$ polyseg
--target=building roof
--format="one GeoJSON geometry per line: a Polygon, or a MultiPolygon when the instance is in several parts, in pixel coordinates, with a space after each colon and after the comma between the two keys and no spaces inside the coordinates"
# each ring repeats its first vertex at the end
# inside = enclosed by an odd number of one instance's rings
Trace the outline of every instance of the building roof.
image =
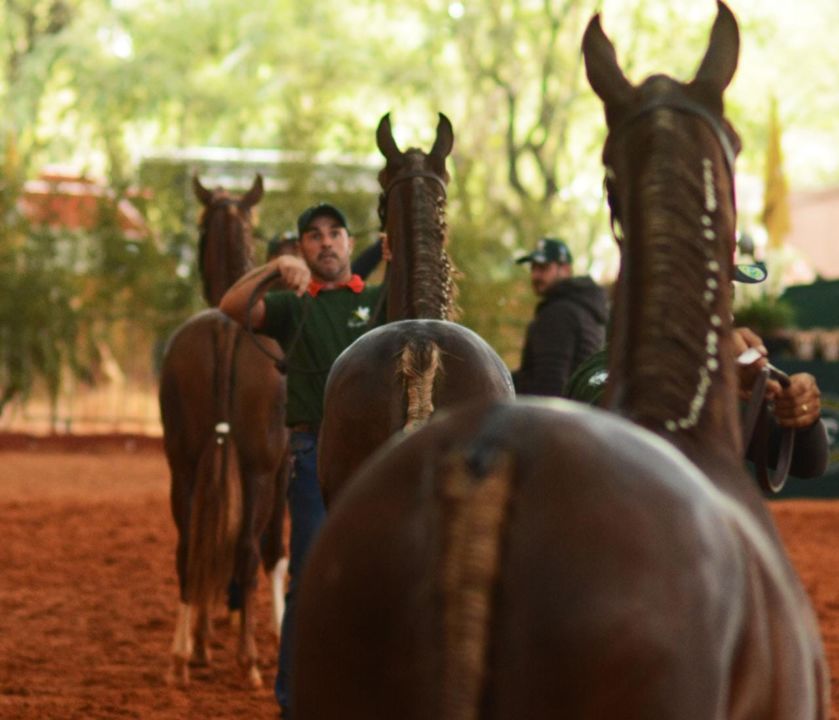
{"type": "MultiPolygon", "coordinates": [[[[87,178],[71,169],[48,167],[43,170],[37,179],[25,181],[19,205],[26,218],[35,225],[76,230],[89,230],[97,225],[100,215],[100,204],[115,197],[114,193],[103,183],[87,178]]],[[[128,239],[138,239],[148,235],[148,229],[142,214],[128,199],[122,198],[117,203],[117,217],[120,228],[128,239]]]]}

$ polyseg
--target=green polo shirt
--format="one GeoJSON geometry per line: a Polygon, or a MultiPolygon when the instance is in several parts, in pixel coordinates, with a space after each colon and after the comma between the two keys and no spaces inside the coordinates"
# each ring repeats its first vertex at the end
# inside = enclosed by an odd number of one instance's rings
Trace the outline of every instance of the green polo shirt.
{"type": "Polygon", "coordinates": [[[382,286],[365,286],[358,294],[347,288],[322,290],[314,297],[307,293],[300,297],[290,291],[269,292],[264,296],[266,313],[262,332],[277,340],[285,352],[288,370],[286,424],[292,426],[302,423],[319,424],[322,419],[325,383],[332,364],[341,352],[372,327],[370,319],[376,310],[382,286]]]}

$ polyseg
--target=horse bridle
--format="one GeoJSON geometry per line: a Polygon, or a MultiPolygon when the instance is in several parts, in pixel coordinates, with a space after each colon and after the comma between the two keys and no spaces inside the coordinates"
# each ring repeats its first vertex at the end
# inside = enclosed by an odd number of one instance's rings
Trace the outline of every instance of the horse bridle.
{"type": "Polygon", "coordinates": [[[421,170],[398,174],[388,183],[380,194],[377,213],[380,221],[381,229],[384,230],[386,222],[386,217],[387,205],[390,193],[396,186],[402,183],[415,178],[426,178],[434,181],[442,188],[444,198],[447,193],[447,186],[444,180],[438,175],[429,171],[421,170]]]}
{"type": "Polygon", "coordinates": [[[619,203],[609,175],[610,167],[606,157],[611,143],[639,119],[658,109],[666,108],[686,114],[697,116],[707,124],[713,132],[721,148],[729,176],[732,199],[732,206],[736,207],[734,176],[736,152],[721,121],[717,117],[701,104],[685,97],[669,95],[664,95],[645,102],[637,109],[609,132],[603,155],[608,170],[604,182],[610,214],[610,225],[616,240],[621,241],[615,228],[615,222],[621,220],[619,203]]]}

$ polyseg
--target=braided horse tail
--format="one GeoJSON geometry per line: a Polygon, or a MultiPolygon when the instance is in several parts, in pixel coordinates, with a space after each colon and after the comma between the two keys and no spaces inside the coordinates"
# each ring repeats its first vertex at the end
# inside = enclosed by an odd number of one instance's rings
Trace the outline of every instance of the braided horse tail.
{"type": "Polygon", "coordinates": [[[422,426],[434,411],[433,394],[435,380],[443,371],[440,346],[428,337],[415,336],[408,339],[400,355],[397,372],[402,376],[406,399],[406,417],[403,430],[409,432],[422,426]]]}
{"type": "Polygon", "coordinates": [[[242,524],[242,486],[237,450],[230,430],[231,402],[235,352],[240,334],[238,326],[232,321],[224,321],[214,327],[215,366],[213,387],[209,389],[215,400],[215,415],[214,432],[207,438],[197,466],[191,504],[188,549],[186,593],[189,603],[200,605],[217,601],[226,589],[233,572],[236,548],[242,524]]]}
{"type": "Polygon", "coordinates": [[[443,603],[443,641],[442,704],[440,716],[443,720],[478,720],[488,676],[488,653],[493,614],[493,598],[500,575],[504,530],[512,493],[513,460],[510,453],[496,453],[488,465],[478,471],[469,459],[458,454],[446,459],[440,486],[443,514],[443,539],[440,574],[443,603]]]}

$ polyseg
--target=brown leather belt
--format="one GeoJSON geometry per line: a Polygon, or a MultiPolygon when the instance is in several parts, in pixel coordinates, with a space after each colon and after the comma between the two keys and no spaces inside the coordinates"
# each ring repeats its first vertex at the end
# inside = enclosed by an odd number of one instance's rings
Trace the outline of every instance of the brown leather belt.
{"type": "Polygon", "coordinates": [[[318,434],[319,430],[319,424],[305,423],[299,423],[295,425],[289,427],[291,432],[300,432],[307,433],[318,434]]]}

